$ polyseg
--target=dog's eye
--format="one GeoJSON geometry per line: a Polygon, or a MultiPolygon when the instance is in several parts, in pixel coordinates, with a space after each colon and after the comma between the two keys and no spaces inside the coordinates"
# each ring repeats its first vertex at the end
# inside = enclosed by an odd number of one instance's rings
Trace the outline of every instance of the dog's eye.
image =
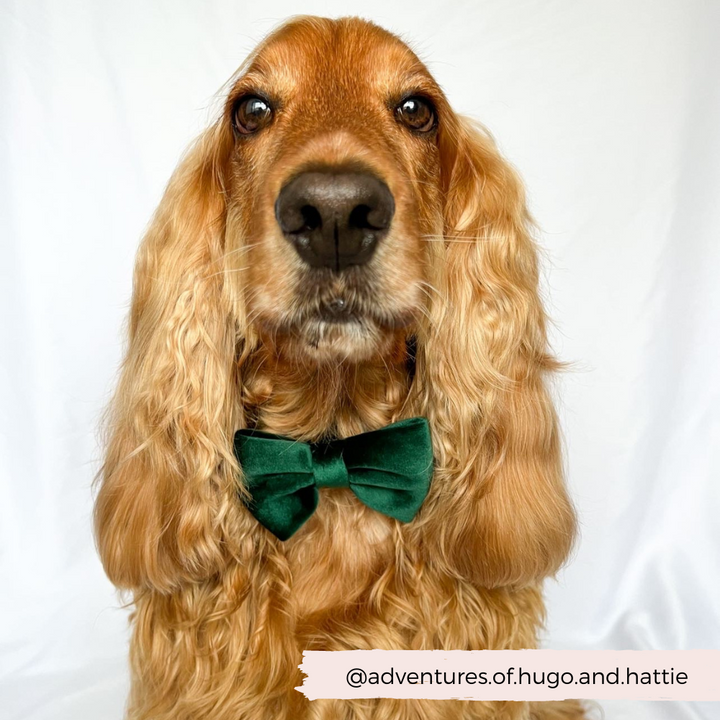
{"type": "Polygon", "coordinates": [[[235,105],[233,120],[234,126],[237,131],[242,134],[251,134],[256,132],[266,126],[270,121],[272,117],[272,109],[267,101],[257,96],[246,96],[241,98],[235,105]]]}
{"type": "Polygon", "coordinates": [[[417,132],[428,132],[434,128],[436,124],[436,113],[429,101],[419,97],[410,97],[403,100],[396,109],[396,113],[400,120],[409,128],[417,132]]]}

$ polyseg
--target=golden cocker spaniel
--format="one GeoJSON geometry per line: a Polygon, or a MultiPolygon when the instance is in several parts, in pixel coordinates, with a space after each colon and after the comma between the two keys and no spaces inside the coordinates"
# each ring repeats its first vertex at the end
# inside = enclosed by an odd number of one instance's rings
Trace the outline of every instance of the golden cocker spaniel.
{"type": "Polygon", "coordinates": [[[133,592],[132,689],[128,713],[133,720],[420,720],[582,718],[580,704],[404,700],[308,700],[293,688],[302,682],[298,667],[303,649],[512,649],[533,647],[544,616],[541,583],[564,563],[573,542],[576,519],[563,482],[558,424],[543,378],[559,366],[547,349],[546,318],[538,293],[538,264],[520,181],[483,130],[456,115],[424,65],[399,38],[364,20],[303,18],[282,25],[252,54],[232,86],[221,116],[202,134],[175,172],[140,249],[135,273],[127,353],[107,421],[108,435],[95,512],[97,542],[105,569],[116,586],[133,592]],[[435,470],[427,496],[412,521],[402,522],[365,505],[347,487],[322,487],[317,511],[291,536],[282,541],[249,511],[253,500],[233,445],[236,431],[243,429],[314,443],[354,436],[414,417],[428,419],[435,470]]]}

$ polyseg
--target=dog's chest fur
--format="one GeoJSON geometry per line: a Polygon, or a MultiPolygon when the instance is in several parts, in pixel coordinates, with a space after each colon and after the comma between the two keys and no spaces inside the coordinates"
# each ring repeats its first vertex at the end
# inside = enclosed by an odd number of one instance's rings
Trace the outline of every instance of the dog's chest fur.
{"type": "Polygon", "coordinates": [[[357,603],[391,564],[395,555],[393,532],[394,521],[362,505],[347,489],[320,489],[321,499],[316,513],[293,539],[285,543],[286,555],[292,577],[292,591],[294,608],[299,618],[312,616],[332,609],[336,611],[350,604],[357,603]]]}
{"type": "MultiPolygon", "coordinates": [[[[306,440],[335,436],[344,437],[384,426],[394,421],[407,398],[410,381],[408,373],[404,339],[399,339],[395,362],[387,359],[375,364],[328,368],[309,377],[291,366],[263,363],[262,367],[270,372],[255,374],[251,390],[265,389],[255,415],[255,425],[264,431],[306,440]]],[[[310,618],[332,609],[337,610],[360,601],[394,562],[400,537],[396,522],[364,506],[349,489],[321,488],[318,509],[296,535],[282,545],[292,580],[292,601],[298,618],[310,618]]]]}

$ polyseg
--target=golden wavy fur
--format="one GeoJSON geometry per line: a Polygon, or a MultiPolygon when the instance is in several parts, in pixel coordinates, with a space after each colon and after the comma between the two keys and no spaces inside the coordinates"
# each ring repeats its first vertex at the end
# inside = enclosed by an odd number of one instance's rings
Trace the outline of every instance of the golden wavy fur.
{"type": "Polygon", "coordinates": [[[138,253],[127,352],[108,420],[108,441],[95,512],[97,542],[106,571],[115,585],[133,591],[132,690],[128,716],[135,720],[406,720],[583,718],[580,705],[390,700],[309,702],[293,688],[302,681],[297,667],[304,649],[493,649],[534,647],[543,618],[542,580],[556,572],[569,554],[576,524],[563,481],[557,420],[543,379],[558,366],[546,348],[546,317],[538,295],[538,264],[520,181],[483,130],[455,115],[425,67],[398,38],[369,23],[354,19],[300,18],[282,26],[257,49],[232,87],[221,117],[200,137],[174,174],[138,253]],[[418,414],[430,418],[437,466],[430,494],[417,518],[406,526],[367,509],[346,489],[323,490],[318,511],[296,535],[282,543],[257,523],[239,499],[245,492],[231,443],[235,430],[252,425],[301,439],[352,435],[418,414]],[[383,178],[396,200],[394,223],[369,264],[346,271],[312,275],[278,228],[272,209],[279,189],[291,175],[317,165],[361,164],[383,178]],[[251,137],[232,131],[235,102],[251,91],[277,103],[271,125],[251,137]],[[429,99],[438,114],[437,129],[420,136],[400,124],[389,107],[410,91],[429,99]],[[316,319],[319,305],[340,292],[347,297],[360,321],[333,325],[316,319]]]}

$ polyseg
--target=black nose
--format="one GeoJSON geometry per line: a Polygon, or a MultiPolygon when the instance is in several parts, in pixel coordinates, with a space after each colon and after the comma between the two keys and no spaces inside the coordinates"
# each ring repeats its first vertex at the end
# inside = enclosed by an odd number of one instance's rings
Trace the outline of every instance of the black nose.
{"type": "Polygon", "coordinates": [[[276,218],[285,236],[294,246],[301,258],[312,267],[325,267],[340,271],[351,265],[358,265],[368,262],[378,243],[388,231],[394,212],[393,196],[385,183],[370,173],[360,172],[340,172],[329,170],[305,172],[295,177],[281,189],[275,205],[276,218]]]}

